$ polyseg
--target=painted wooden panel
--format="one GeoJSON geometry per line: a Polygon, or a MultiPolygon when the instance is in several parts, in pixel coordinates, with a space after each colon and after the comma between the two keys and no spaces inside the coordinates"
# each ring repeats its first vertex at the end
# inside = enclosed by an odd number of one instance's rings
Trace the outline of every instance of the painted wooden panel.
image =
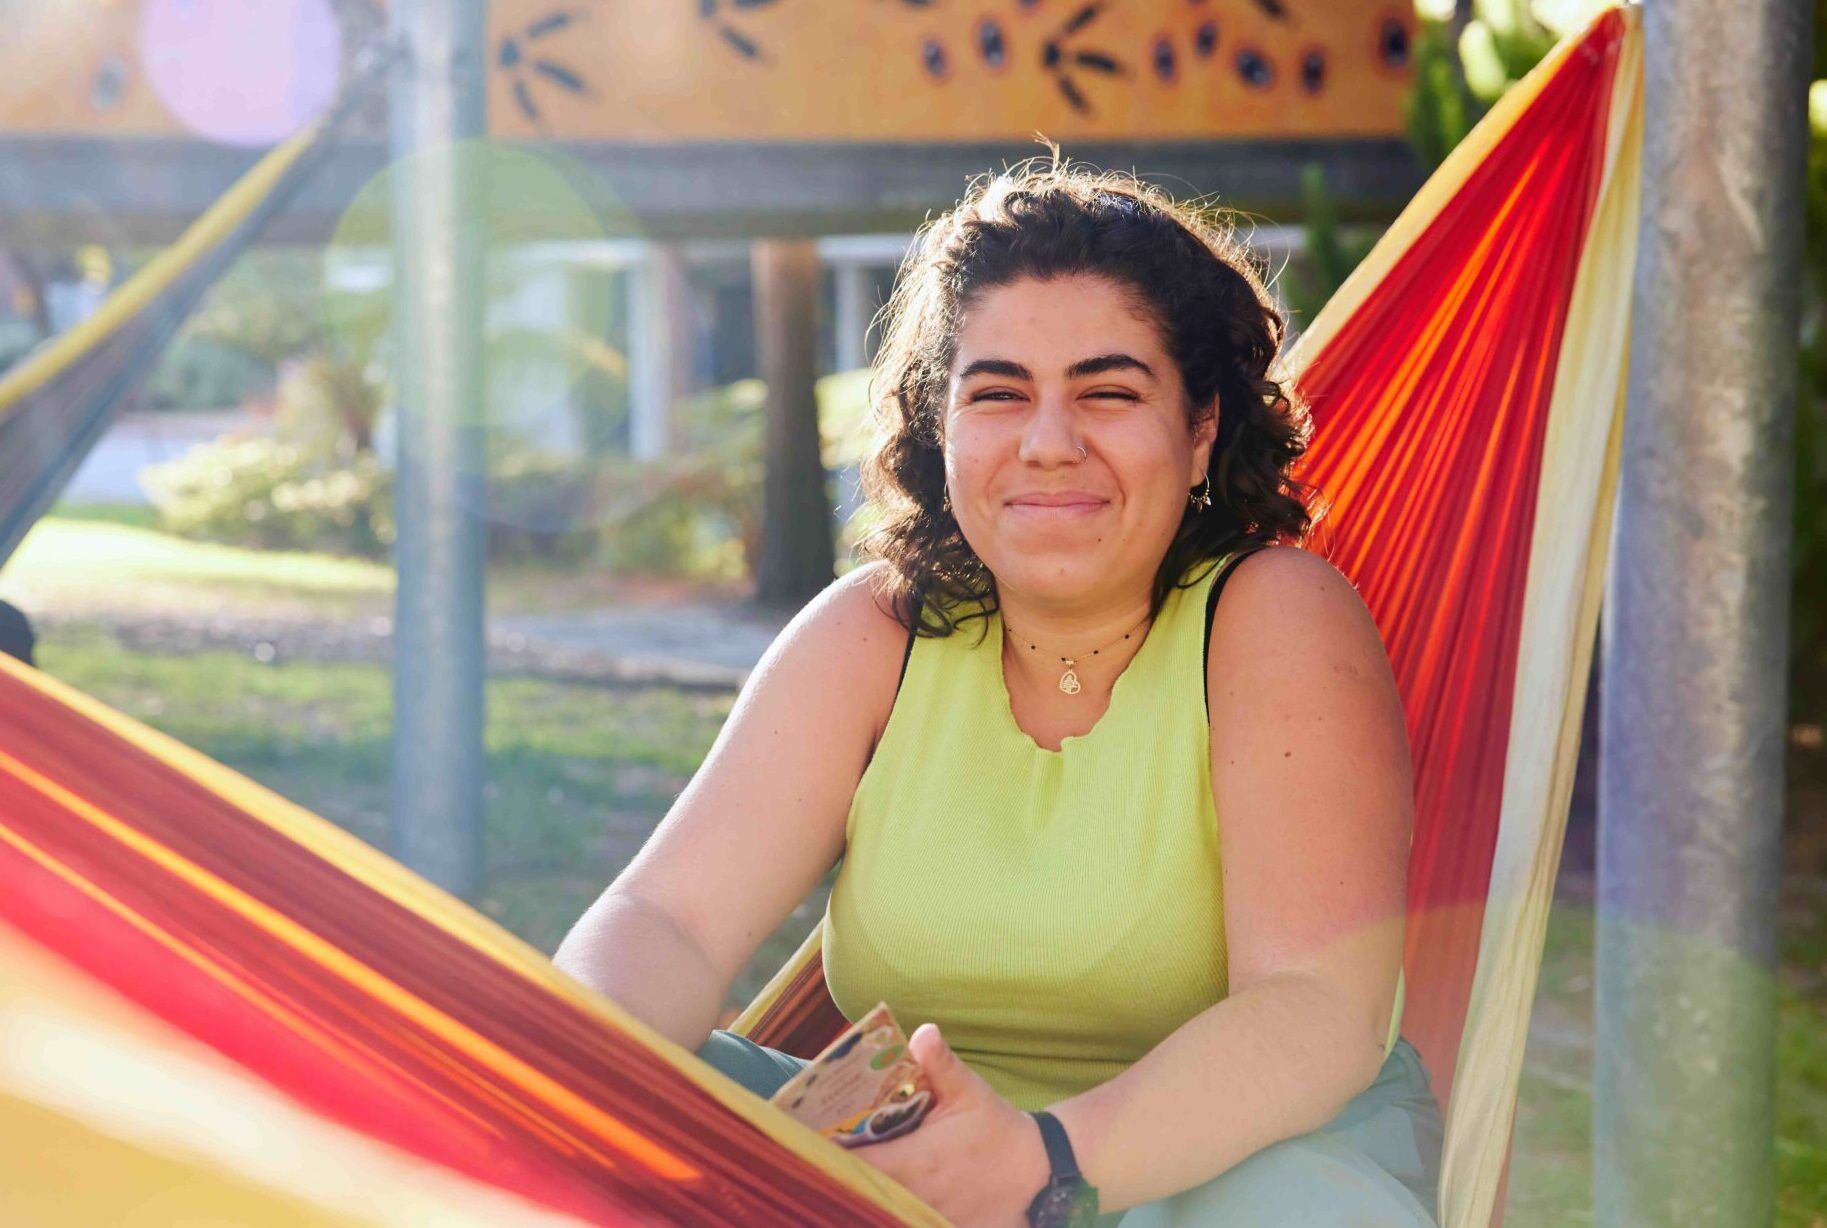
{"type": "MultiPolygon", "coordinates": [[[[1416,19],[1405,0],[574,0],[498,0],[490,6],[490,126],[497,136],[597,143],[664,143],[720,140],[910,142],[1052,139],[1216,139],[1378,136],[1400,134],[1416,19]]],[[[267,144],[321,108],[339,76],[332,0],[0,0],[0,134],[197,136],[233,144],[267,144]]]]}

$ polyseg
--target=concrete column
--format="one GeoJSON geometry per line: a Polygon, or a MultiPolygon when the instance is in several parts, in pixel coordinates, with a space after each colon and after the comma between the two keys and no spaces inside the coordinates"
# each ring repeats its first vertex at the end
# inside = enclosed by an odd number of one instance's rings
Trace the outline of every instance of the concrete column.
{"type": "Polygon", "coordinates": [[[867,365],[871,361],[866,333],[876,309],[873,268],[854,260],[843,260],[835,264],[834,326],[836,365],[839,371],[853,370],[867,365]]]}
{"type": "Polygon", "coordinates": [[[653,243],[643,259],[630,269],[630,372],[631,454],[638,459],[655,459],[672,449],[675,434],[671,420],[674,404],[698,391],[702,384],[696,367],[697,343],[704,328],[689,283],[683,249],[675,242],[653,243]]]}

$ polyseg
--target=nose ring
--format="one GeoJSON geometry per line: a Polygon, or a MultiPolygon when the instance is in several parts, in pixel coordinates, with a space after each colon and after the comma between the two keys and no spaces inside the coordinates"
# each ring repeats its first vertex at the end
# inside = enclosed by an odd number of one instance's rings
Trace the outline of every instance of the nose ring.
{"type": "Polygon", "coordinates": [[[1081,463],[1088,459],[1088,453],[1083,445],[1077,445],[1077,450],[1079,451],[1081,458],[1081,463]]]}

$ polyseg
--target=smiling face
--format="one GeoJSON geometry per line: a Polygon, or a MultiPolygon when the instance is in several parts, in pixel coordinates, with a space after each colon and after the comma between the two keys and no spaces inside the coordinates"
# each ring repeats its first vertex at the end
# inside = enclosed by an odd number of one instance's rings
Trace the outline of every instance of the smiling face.
{"type": "Polygon", "coordinates": [[[1107,596],[1118,599],[1150,584],[1178,528],[1192,488],[1203,482],[1217,424],[1211,413],[1189,426],[1186,390],[1154,324],[1140,314],[1122,290],[1106,279],[1080,275],[1044,281],[1028,278],[986,291],[966,313],[958,337],[944,417],[945,466],[953,513],[966,540],[1004,589],[1018,590],[1035,600],[1071,602],[1107,596]]]}

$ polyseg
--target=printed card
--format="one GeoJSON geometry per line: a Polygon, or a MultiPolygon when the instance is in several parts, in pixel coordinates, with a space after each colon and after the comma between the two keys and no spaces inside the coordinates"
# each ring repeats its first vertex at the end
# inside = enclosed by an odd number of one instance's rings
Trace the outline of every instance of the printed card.
{"type": "Polygon", "coordinates": [[[907,1133],[917,1126],[933,1102],[927,1075],[908,1051],[907,1038],[885,1003],[877,1003],[769,1099],[793,1117],[846,1147],[859,1147],[907,1133]]]}

